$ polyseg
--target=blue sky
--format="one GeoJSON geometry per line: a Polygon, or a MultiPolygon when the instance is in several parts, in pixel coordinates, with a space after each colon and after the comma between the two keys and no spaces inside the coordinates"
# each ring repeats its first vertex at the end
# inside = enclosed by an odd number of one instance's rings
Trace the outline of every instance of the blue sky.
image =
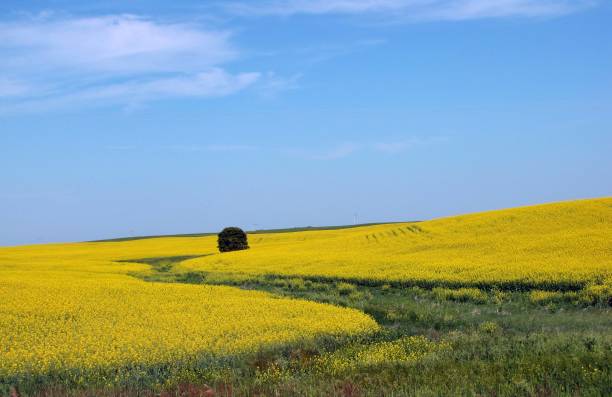
{"type": "Polygon", "coordinates": [[[444,0],[180,1],[15,1],[0,2],[0,245],[87,240],[119,236],[214,231],[231,224],[251,229],[352,223],[356,213],[360,222],[411,220],[551,201],[612,195],[612,5],[608,1],[522,0],[444,0]]]}

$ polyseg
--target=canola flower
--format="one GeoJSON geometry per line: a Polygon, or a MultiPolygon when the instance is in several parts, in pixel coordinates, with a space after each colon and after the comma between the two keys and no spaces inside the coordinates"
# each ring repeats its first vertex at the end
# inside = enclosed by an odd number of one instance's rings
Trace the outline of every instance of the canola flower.
{"type": "Polygon", "coordinates": [[[379,342],[367,345],[354,345],[317,358],[314,365],[320,373],[338,376],[360,370],[367,369],[372,370],[387,365],[405,366],[414,364],[433,354],[450,350],[451,346],[447,341],[433,342],[423,336],[410,336],[387,342],[379,342]]]}
{"type": "Polygon", "coordinates": [[[609,284],[612,276],[612,197],[551,204],[487,212],[414,223],[388,224],[347,229],[250,235],[251,249],[247,252],[235,252],[225,255],[213,255],[184,261],[177,267],[177,271],[200,271],[236,274],[302,276],[378,282],[394,282],[432,287],[440,286],[461,287],[499,287],[523,289],[535,288],[553,290],[580,289],[592,284],[609,284]]]}
{"type": "MultiPolygon", "coordinates": [[[[0,248],[0,384],[13,384],[25,379],[51,378],[86,384],[91,378],[112,386],[128,377],[146,377],[148,368],[164,368],[162,379],[169,373],[190,375],[208,359],[246,354],[264,348],[330,335],[344,336],[377,331],[377,323],[359,311],[299,300],[279,298],[265,293],[215,286],[148,283],[129,276],[133,273],[145,274],[153,270],[138,259],[183,256],[201,256],[179,263],[172,272],[200,271],[244,277],[270,274],[297,277],[316,277],[384,283],[395,282],[433,287],[464,287],[455,291],[439,288],[435,291],[450,300],[477,299],[481,293],[473,287],[504,286],[534,290],[529,298],[536,303],[562,299],[548,291],[582,288],[581,297],[593,301],[612,294],[612,197],[488,212],[416,223],[376,225],[349,229],[251,235],[249,251],[217,254],[215,237],[173,237],[114,242],[55,244],[0,248]]],[[[419,344],[435,350],[429,342],[411,340],[379,344],[356,352],[353,358],[331,356],[328,366],[341,372],[343,365],[374,365],[385,358],[405,363],[422,356],[419,344]]],[[[352,285],[339,283],[339,290],[350,294],[352,285]]]]}
{"type": "Polygon", "coordinates": [[[217,359],[251,353],[267,347],[281,346],[324,336],[342,337],[376,331],[378,327],[374,320],[359,311],[300,300],[280,298],[267,293],[241,290],[233,287],[150,283],[125,275],[127,271],[144,270],[144,265],[114,262],[107,259],[159,252],[170,253],[187,249],[179,244],[164,252],[165,244],[151,245],[146,240],[144,248],[136,243],[131,251],[124,244],[119,251],[107,244],[72,244],[0,249],[0,384],[17,384],[45,379],[66,384],[89,384],[97,382],[107,386],[120,383],[129,378],[147,377],[148,368],[165,368],[163,378],[168,374],[189,375],[191,371],[217,359]]]}
{"type": "MultiPolygon", "coordinates": [[[[352,343],[337,350],[313,357],[306,361],[306,368],[313,369],[318,375],[337,377],[341,378],[351,374],[367,371],[374,372],[388,366],[403,367],[415,365],[438,354],[442,355],[452,349],[451,343],[444,341],[434,342],[423,336],[407,336],[395,340],[369,343],[352,343]]],[[[261,385],[289,380],[293,376],[289,369],[276,365],[272,365],[256,373],[256,382],[261,385]]]]}

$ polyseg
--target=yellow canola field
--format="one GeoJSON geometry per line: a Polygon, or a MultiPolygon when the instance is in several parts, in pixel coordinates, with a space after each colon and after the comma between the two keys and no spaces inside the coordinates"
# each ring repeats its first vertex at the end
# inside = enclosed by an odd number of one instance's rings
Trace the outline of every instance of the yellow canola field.
{"type": "Polygon", "coordinates": [[[413,283],[418,285],[483,286],[495,285],[520,288],[579,288],[590,282],[601,282],[612,275],[612,197],[550,204],[471,214],[416,223],[390,224],[335,230],[249,235],[251,250],[203,257],[184,261],[177,267],[176,271],[200,271],[262,275],[272,274],[413,283]]]}
{"type": "Polygon", "coordinates": [[[543,289],[582,287],[588,283],[610,281],[612,265],[612,197],[495,211],[415,223],[391,224],[334,230],[249,235],[251,250],[217,254],[215,237],[173,237],[114,242],[55,244],[0,248],[0,379],[49,374],[77,368],[94,372],[96,368],[186,362],[205,356],[223,356],[249,352],[262,347],[325,335],[348,335],[376,330],[378,326],[371,318],[358,311],[298,300],[281,299],[265,293],[213,286],[148,283],[129,276],[130,272],[145,273],[151,271],[149,266],[128,261],[145,258],[198,255],[208,255],[182,262],[172,271],[200,271],[254,275],[277,274],[437,285],[479,286],[492,284],[543,289]]]}
{"type": "Polygon", "coordinates": [[[149,269],[148,265],[128,264],[117,261],[143,258],[209,254],[217,252],[215,239],[210,237],[200,238],[185,237],[175,238],[168,237],[116,242],[99,242],[67,243],[21,246],[0,248],[0,271],[14,270],[42,272],[46,271],[77,272],[81,275],[95,273],[126,274],[132,271],[145,271],[149,269]]]}
{"type": "MultiPolygon", "coordinates": [[[[110,258],[117,259],[196,253],[210,249],[202,239],[153,239],[121,243],[57,244],[0,249],[0,381],[53,376],[77,382],[86,378],[113,383],[113,379],[106,379],[112,368],[134,368],[167,364],[175,367],[173,373],[187,373],[212,357],[227,357],[327,335],[341,336],[374,331],[378,326],[372,319],[359,311],[305,301],[279,298],[266,293],[219,286],[148,283],[126,275],[130,271],[148,269],[145,265],[112,262],[110,258]]],[[[117,375],[116,383],[125,378],[117,375]]]]}

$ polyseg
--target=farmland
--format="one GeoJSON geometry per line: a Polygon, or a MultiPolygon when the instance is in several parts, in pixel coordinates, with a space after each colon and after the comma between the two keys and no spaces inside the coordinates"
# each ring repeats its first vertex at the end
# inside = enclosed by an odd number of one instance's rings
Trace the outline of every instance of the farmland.
{"type": "Polygon", "coordinates": [[[303,301],[276,298],[264,292],[245,291],[229,287],[147,283],[120,273],[139,267],[105,261],[103,252],[98,258],[95,251],[75,245],[56,245],[47,247],[33,255],[30,266],[23,249],[5,250],[1,265],[0,292],[0,330],[1,341],[0,380],[3,384],[33,385],[37,383],[50,384],[111,386],[128,382],[158,382],[162,377],[167,381],[174,376],[192,376],[216,364],[220,360],[267,348],[326,336],[337,337],[374,332],[378,327],[371,318],[355,310],[303,301]]]}
{"type": "Polygon", "coordinates": [[[250,234],[250,250],[218,254],[215,236],[158,237],[112,241],[0,248],[0,393],[63,395],[67,394],[222,395],[609,395],[612,390],[612,312],[612,198],[603,198],[487,212],[414,223],[381,224],[351,228],[250,234]]]}
{"type": "Polygon", "coordinates": [[[612,200],[605,199],[573,203],[564,203],[483,213],[416,223],[381,225],[335,231],[284,233],[252,236],[252,251],[202,257],[184,261],[177,270],[198,270],[247,274],[277,274],[350,279],[365,282],[411,284],[425,286],[479,287],[565,289],[579,289],[590,283],[604,280],[612,275],[612,200]]]}

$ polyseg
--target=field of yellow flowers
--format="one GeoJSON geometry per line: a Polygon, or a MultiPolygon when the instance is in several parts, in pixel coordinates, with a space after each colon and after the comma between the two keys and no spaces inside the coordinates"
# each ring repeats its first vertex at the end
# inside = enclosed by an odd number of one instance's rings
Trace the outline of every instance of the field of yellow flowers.
{"type": "Polygon", "coordinates": [[[580,289],[592,283],[609,283],[612,271],[612,197],[542,205],[487,212],[414,223],[387,224],[338,230],[310,231],[289,233],[257,234],[250,237],[251,250],[220,255],[211,255],[184,261],[178,266],[177,271],[197,271],[337,278],[353,281],[396,282],[404,285],[465,287],[496,287],[512,289],[538,289],[553,290],[580,289]]]}
{"type": "MultiPolygon", "coordinates": [[[[163,258],[175,258],[164,272],[169,275],[201,274],[243,277],[271,275],[292,278],[307,286],[300,277],[321,281],[333,280],[340,296],[359,297],[355,287],[373,285],[392,288],[411,286],[432,288],[431,294],[439,300],[486,303],[489,295],[478,288],[529,291],[529,301],[546,304],[565,300],[564,290],[593,291],[599,296],[609,295],[612,285],[612,197],[502,210],[414,223],[387,224],[341,229],[249,235],[250,250],[218,254],[215,236],[193,237],[159,237],[121,241],[54,244],[0,248],[0,385],[35,385],[58,384],[102,388],[143,383],[148,388],[178,379],[197,378],[213,370],[222,360],[264,350],[324,338],[366,337],[380,331],[380,325],[362,311],[233,287],[142,281],[160,272],[149,264],[163,258]]],[[[444,354],[452,348],[446,343],[430,343],[426,338],[409,336],[362,346],[358,344],[315,361],[315,367],[334,376],[373,367],[390,360],[396,365],[413,363],[430,354],[444,354]]],[[[385,321],[402,318],[403,313],[390,309],[385,321]]],[[[413,313],[409,324],[428,316],[413,313]]],[[[440,325],[454,316],[444,313],[440,325]]],[[[496,322],[488,327],[497,331],[496,322]]]]}
{"type": "Polygon", "coordinates": [[[373,332],[378,326],[371,318],[356,310],[300,300],[279,298],[267,293],[220,286],[199,286],[179,284],[148,283],[126,275],[127,271],[144,270],[145,265],[111,262],[109,258],[173,253],[199,249],[201,244],[188,240],[180,240],[132,243],[132,250],[125,243],[118,250],[110,243],[59,244],[30,247],[6,248],[0,250],[0,384],[43,383],[60,383],[73,386],[80,385],[116,386],[136,377],[170,378],[174,375],[184,377],[194,370],[204,370],[207,365],[219,359],[324,336],[342,336],[373,332]],[[146,374],[155,368],[164,374],[146,374]]]}

